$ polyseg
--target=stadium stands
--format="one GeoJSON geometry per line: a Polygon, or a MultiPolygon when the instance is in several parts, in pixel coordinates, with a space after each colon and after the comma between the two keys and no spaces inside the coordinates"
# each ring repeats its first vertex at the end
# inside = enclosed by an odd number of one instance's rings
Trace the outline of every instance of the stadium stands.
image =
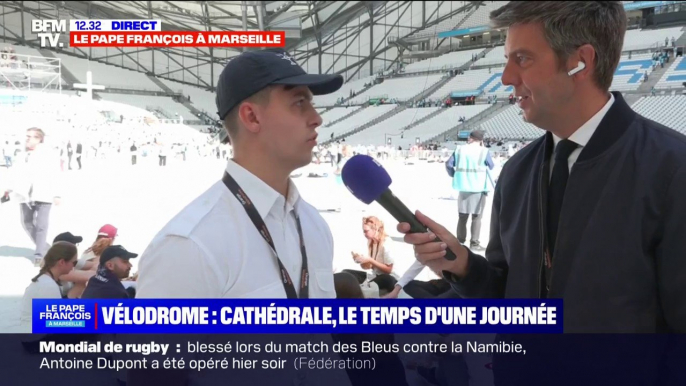
{"type": "Polygon", "coordinates": [[[443,78],[445,74],[433,74],[431,75],[410,77],[390,78],[381,83],[374,86],[368,90],[352,99],[352,103],[359,104],[367,102],[369,99],[381,97],[390,98],[395,98],[402,102],[415,96],[424,90],[428,89],[443,78]]]}
{"type": "Polygon", "coordinates": [[[480,54],[484,49],[473,49],[475,50],[458,51],[450,52],[434,58],[425,59],[420,61],[409,64],[404,68],[404,73],[410,73],[441,70],[447,70],[460,67],[471,60],[474,54],[480,54]]]}
{"type": "MultiPolygon", "coordinates": [[[[462,12],[458,14],[453,16],[452,18],[446,19],[433,26],[422,29],[417,31],[408,38],[418,38],[436,35],[437,33],[449,31],[454,29],[468,14],[468,12],[462,12]]],[[[452,2],[459,4],[452,6],[455,8],[463,6],[465,2],[452,2]]]]}
{"type": "Polygon", "coordinates": [[[480,129],[485,130],[487,138],[504,139],[534,139],[539,137],[543,134],[542,130],[531,124],[525,122],[522,115],[518,114],[522,110],[517,106],[513,105],[503,111],[480,125],[480,129]]]}
{"type": "Polygon", "coordinates": [[[505,54],[504,45],[494,47],[491,51],[490,51],[482,58],[473,63],[472,66],[487,66],[504,65],[507,61],[505,54]]]}
{"type": "Polygon", "coordinates": [[[334,106],[337,100],[342,97],[346,99],[350,97],[350,91],[357,93],[363,89],[364,89],[364,84],[369,83],[373,83],[375,76],[371,76],[355,80],[344,83],[342,87],[336,92],[331,94],[325,95],[315,96],[313,99],[314,104],[317,106],[334,106]]]}
{"type": "Polygon", "coordinates": [[[318,132],[319,134],[320,142],[322,142],[329,139],[332,133],[336,136],[342,135],[359,127],[389,112],[398,106],[394,104],[386,104],[388,105],[370,106],[365,108],[361,111],[342,121],[327,127],[321,126],[318,132]]]}
{"type": "Polygon", "coordinates": [[[111,65],[104,64],[94,61],[90,61],[59,53],[55,53],[56,57],[60,58],[63,66],[67,68],[81,83],[85,83],[87,70],[93,71],[93,84],[104,85],[109,88],[115,88],[135,90],[142,90],[163,91],[144,74],[140,72],[121,68],[111,65]]]}
{"type": "Polygon", "coordinates": [[[674,37],[677,41],[682,34],[683,34],[682,27],[671,27],[673,28],[668,28],[653,30],[628,30],[625,35],[623,51],[647,50],[651,48],[656,49],[665,46],[665,38],[668,38],[671,44],[671,38],[674,37]]]}
{"type": "Polygon", "coordinates": [[[174,91],[181,91],[185,96],[189,96],[191,99],[191,104],[198,109],[208,112],[211,116],[216,118],[216,96],[214,92],[211,92],[192,85],[188,85],[165,79],[158,78],[162,83],[174,91]]]}
{"type": "Polygon", "coordinates": [[[459,26],[461,30],[462,29],[471,28],[481,26],[488,25],[489,21],[489,16],[490,12],[499,8],[503,6],[509,2],[507,1],[484,1],[482,5],[459,26]]]}
{"type": "Polygon", "coordinates": [[[633,55],[631,59],[626,56],[622,56],[618,66],[614,74],[613,81],[610,89],[614,91],[623,91],[636,90],[641,85],[644,74],[646,71],[649,75],[653,72],[652,65],[652,54],[648,53],[647,54],[633,55]]]}
{"type": "Polygon", "coordinates": [[[488,94],[495,94],[504,97],[508,96],[513,90],[513,86],[503,86],[501,82],[502,72],[503,68],[495,68],[490,70],[488,69],[470,70],[461,75],[457,75],[446,84],[440,88],[429,97],[431,99],[440,99],[444,98],[454,91],[467,91],[480,90],[488,94]]]}
{"type": "Polygon", "coordinates": [[[686,62],[682,56],[675,59],[674,58],[674,62],[657,83],[655,86],[656,89],[672,88],[676,87],[678,88],[683,87],[683,83],[686,82],[686,62]]]}
{"type": "Polygon", "coordinates": [[[461,106],[455,106],[444,109],[445,111],[405,131],[403,139],[394,139],[392,143],[402,146],[404,150],[405,148],[415,143],[416,138],[420,137],[420,142],[428,140],[451,129],[459,124],[459,117],[465,117],[466,121],[492,106],[487,104],[477,104],[479,105],[461,106]]]}
{"type": "Polygon", "coordinates": [[[175,119],[177,114],[185,120],[192,120],[197,119],[186,107],[181,104],[174,101],[169,97],[157,96],[121,94],[117,94],[102,92],[100,95],[102,100],[130,105],[145,109],[148,111],[161,111],[165,113],[158,117],[164,119],[175,119]]]}
{"type": "Polygon", "coordinates": [[[633,110],[647,118],[655,121],[686,135],[686,95],[677,95],[675,96],[654,96],[644,97],[631,106],[633,110]]]}
{"type": "Polygon", "coordinates": [[[336,107],[332,109],[321,115],[322,121],[322,125],[327,125],[334,121],[338,120],[351,113],[359,109],[361,106],[353,106],[349,107],[336,107]]]}
{"type": "MultiPolygon", "coordinates": [[[[412,108],[406,109],[378,123],[373,126],[352,135],[346,138],[346,143],[354,145],[384,145],[388,134],[395,137],[400,135],[401,129],[435,112],[441,108],[437,107],[431,107],[429,108],[412,108]]],[[[393,142],[397,142],[394,138],[393,142]]]]}

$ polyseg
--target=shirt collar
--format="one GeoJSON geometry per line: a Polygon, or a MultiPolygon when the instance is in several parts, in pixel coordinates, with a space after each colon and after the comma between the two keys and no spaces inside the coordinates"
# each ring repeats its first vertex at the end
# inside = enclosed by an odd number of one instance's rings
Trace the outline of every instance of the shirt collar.
{"type": "Polygon", "coordinates": [[[264,221],[271,211],[276,217],[283,220],[288,213],[296,208],[300,198],[299,192],[291,179],[289,179],[288,197],[284,198],[282,195],[256,176],[230,159],[227,165],[226,170],[235,180],[247,195],[264,221]]]}
{"type": "MultiPolygon", "coordinates": [[[[568,139],[578,144],[581,149],[586,146],[598,127],[604,117],[616,99],[614,97],[610,92],[610,98],[606,104],[592,117],[571,135],[568,139]]],[[[555,146],[563,139],[553,134],[553,138],[555,146]]]]}

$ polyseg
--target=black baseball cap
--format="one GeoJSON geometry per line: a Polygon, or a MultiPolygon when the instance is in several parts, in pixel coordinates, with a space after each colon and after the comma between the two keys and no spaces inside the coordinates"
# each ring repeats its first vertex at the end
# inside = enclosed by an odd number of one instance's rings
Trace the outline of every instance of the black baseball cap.
{"type": "Polygon", "coordinates": [[[322,95],[332,93],[338,90],[344,84],[342,75],[322,74],[308,74],[283,50],[270,49],[244,52],[230,60],[223,70],[219,78],[216,91],[216,103],[219,117],[222,121],[230,111],[241,102],[270,85],[277,84],[295,86],[308,86],[313,95],[322,95]]]}
{"type": "Polygon", "coordinates": [[[80,236],[76,236],[74,235],[70,232],[65,232],[58,235],[54,238],[53,243],[55,243],[61,241],[65,241],[76,245],[77,244],[81,243],[84,239],[80,236]]]}
{"type": "Polygon", "coordinates": [[[118,257],[126,260],[137,257],[139,255],[128,251],[120,245],[112,245],[114,246],[107,247],[102,253],[100,257],[100,266],[104,265],[107,261],[118,257]]]}

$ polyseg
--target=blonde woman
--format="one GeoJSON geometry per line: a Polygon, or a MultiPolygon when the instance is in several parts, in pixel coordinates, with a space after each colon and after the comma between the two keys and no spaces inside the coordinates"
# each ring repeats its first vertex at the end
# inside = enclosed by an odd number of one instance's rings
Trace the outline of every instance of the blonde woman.
{"type": "Polygon", "coordinates": [[[367,251],[363,254],[352,251],[353,260],[359,264],[363,271],[355,270],[343,270],[354,275],[361,284],[368,278],[377,284],[380,290],[386,293],[393,291],[399,275],[394,272],[394,261],[389,249],[385,243],[387,236],[383,222],[375,216],[363,217],[363,234],[367,241],[367,251]]]}

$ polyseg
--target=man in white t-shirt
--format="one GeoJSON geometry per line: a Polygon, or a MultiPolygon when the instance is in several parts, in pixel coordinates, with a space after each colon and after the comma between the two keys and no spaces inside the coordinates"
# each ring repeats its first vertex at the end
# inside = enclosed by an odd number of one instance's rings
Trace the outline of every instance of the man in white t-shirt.
{"type": "Polygon", "coordinates": [[[317,136],[316,128],[323,122],[311,103],[312,96],[334,92],[342,85],[342,77],[335,75],[309,75],[284,52],[265,50],[245,52],[230,61],[221,74],[217,89],[217,108],[234,150],[234,157],[228,163],[224,177],[186,207],[161,230],[140,258],[137,298],[335,298],[333,279],[333,240],[329,227],[317,210],[303,199],[289,176],[293,171],[310,163],[317,136]],[[305,253],[301,252],[300,233],[304,241],[305,253]],[[283,266],[289,277],[283,277],[283,266]],[[310,278],[302,284],[301,277],[310,278]],[[298,231],[298,219],[303,232],[298,231]]]}

